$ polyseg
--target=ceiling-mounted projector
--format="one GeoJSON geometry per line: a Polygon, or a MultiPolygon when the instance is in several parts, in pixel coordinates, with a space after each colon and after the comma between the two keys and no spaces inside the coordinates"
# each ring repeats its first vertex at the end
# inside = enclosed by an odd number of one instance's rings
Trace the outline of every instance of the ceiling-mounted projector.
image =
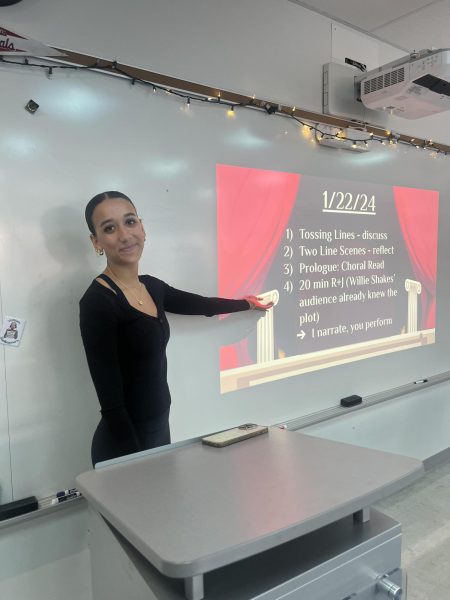
{"type": "Polygon", "coordinates": [[[412,119],[424,117],[445,111],[450,109],[450,49],[439,49],[437,50],[422,50],[409,55],[363,74],[355,79],[360,100],[368,108],[374,110],[385,110],[397,116],[412,119]]]}

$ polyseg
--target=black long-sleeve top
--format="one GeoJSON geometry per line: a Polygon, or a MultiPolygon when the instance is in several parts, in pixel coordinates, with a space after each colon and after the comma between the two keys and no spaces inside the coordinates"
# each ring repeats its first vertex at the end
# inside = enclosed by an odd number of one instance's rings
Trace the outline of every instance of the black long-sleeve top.
{"type": "Polygon", "coordinates": [[[153,299],[157,309],[157,317],[149,316],[130,305],[122,291],[113,284],[115,292],[94,280],[80,301],[80,328],[89,368],[101,407],[101,413],[123,455],[141,450],[136,430],[136,424],[156,422],[168,410],[171,401],[167,378],[166,346],[170,335],[166,312],[188,315],[201,315],[210,316],[248,310],[250,306],[246,300],[233,300],[218,298],[210,298],[178,290],[152,276],[145,275],[139,277],[153,299]]]}

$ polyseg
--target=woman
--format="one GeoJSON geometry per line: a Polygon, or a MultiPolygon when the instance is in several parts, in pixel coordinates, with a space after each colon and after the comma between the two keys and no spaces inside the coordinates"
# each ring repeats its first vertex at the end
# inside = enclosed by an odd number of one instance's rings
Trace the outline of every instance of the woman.
{"type": "Polygon", "coordinates": [[[157,278],[147,275],[138,275],[138,266],[145,242],[145,232],[132,201],[121,192],[109,191],[98,195],[91,199],[86,208],[85,215],[94,248],[99,255],[106,255],[107,267],[90,285],[80,302],[80,328],[90,371],[100,403],[102,417],[94,435],[91,453],[93,464],[105,460],[170,443],[169,414],[171,400],[167,380],[166,346],[170,335],[166,311],[180,314],[209,316],[252,309],[267,310],[272,304],[262,305],[254,295],[241,300],[208,298],[175,289],[157,278]]]}

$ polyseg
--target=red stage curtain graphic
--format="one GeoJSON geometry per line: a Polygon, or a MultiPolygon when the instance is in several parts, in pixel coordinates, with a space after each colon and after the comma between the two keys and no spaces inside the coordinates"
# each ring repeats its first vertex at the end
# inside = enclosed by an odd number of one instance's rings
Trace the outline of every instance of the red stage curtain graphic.
{"type": "Polygon", "coordinates": [[[426,329],[435,328],[436,288],[438,217],[439,193],[433,190],[424,190],[394,186],[393,190],[398,217],[415,276],[422,285],[421,301],[422,307],[422,317],[420,329],[426,329]]]}
{"type": "MultiPolygon", "coordinates": [[[[217,202],[218,248],[219,296],[235,298],[262,293],[265,279],[270,268],[286,227],[297,196],[300,180],[300,174],[278,172],[224,165],[217,165],[216,172],[217,202]]],[[[251,363],[246,347],[246,341],[221,349],[221,370],[227,369],[251,363]]]]}

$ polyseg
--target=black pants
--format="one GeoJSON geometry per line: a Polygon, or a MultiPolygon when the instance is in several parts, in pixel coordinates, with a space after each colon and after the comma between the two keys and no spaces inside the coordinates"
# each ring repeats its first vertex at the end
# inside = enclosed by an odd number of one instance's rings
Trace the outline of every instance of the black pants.
{"type": "MultiPolygon", "coordinates": [[[[151,421],[140,424],[135,424],[136,430],[141,446],[140,450],[146,450],[169,444],[171,443],[169,423],[169,410],[156,421],[151,421]]],[[[91,454],[92,464],[119,457],[123,453],[118,449],[105,420],[102,418],[94,434],[91,449],[91,454]]]]}

